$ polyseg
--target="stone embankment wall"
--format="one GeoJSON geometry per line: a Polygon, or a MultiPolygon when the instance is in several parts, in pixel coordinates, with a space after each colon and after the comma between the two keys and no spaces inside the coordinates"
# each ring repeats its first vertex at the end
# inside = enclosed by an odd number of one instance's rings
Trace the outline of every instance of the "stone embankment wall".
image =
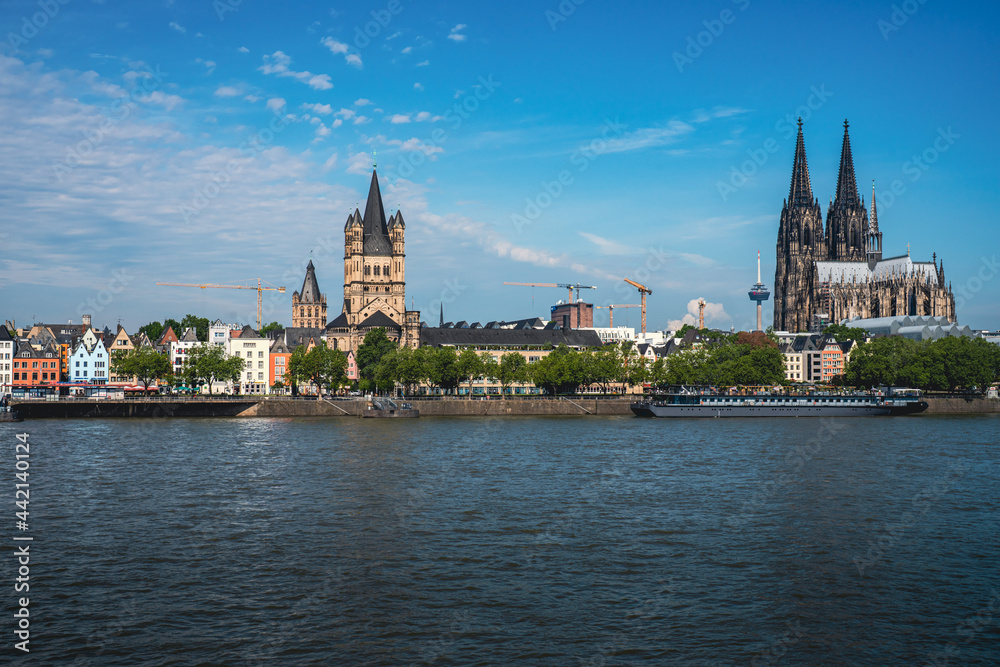
{"type": "Polygon", "coordinates": [[[928,410],[923,414],[967,414],[1000,413],[1000,400],[994,399],[973,399],[969,400],[958,398],[927,398],[928,410]]]}
{"type": "MultiPolygon", "coordinates": [[[[597,415],[632,415],[629,407],[630,399],[536,399],[490,400],[462,399],[425,400],[416,399],[407,401],[424,417],[439,416],[492,416],[597,415]]],[[[296,401],[266,400],[245,410],[238,416],[249,417],[314,417],[359,416],[367,403],[363,400],[347,401],[296,401]]]]}

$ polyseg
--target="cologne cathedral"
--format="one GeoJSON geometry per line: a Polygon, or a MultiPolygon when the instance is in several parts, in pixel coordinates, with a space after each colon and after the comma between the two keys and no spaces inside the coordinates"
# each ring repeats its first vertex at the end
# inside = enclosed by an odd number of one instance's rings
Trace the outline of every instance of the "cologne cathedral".
{"type": "Polygon", "coordinates": [[[874,190],[869,211],[858,192],[846,120],[836,194],[828,209],[825,230],[819,201],[812,193],[800,118],[789,197],[782,208],[776,247],[773,329],[793,332],[815,331],[828,324],[850,319],[904,316],[938,316],[956,323],[955,298],[945,280],[943,261],[939,264],[935,253],[932,262],[915,262],[908,254],[883,259],[882,233],[879,229],[874,190]]]}

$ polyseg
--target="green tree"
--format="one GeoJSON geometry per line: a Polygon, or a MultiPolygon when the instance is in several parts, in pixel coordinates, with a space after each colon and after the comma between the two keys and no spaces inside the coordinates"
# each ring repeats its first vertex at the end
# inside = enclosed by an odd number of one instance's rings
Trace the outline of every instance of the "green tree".
{"type": "Polygon", "coordinates": [[[217,381],[239,383],[240,375],[244,367],[244,360],[236,356],[228,356],[223,347],[209,344],[192,347],[187,357],[187,362],[183,368],[183,376],[190,386],[195,387],[208,383],[210,394],[214,393],[213,384],[217,381]]]}
{"type": "Polygon", "coordinates": [[[207,342],[208,338],[210,322],[209,318],[199,317],[187,313],[180,323],[180,328],[175,328],[175,333],[179,336],[183,335],[184,331],[188,328],[194,329],[198,340],[202,342],[207,342]]]}
{"type": "Polygon", "coordinates": [[[162,331],[165,332],[168,327],[173,327],[174,333],[178,336],[182,335],[183,331],[180,324],[177,320],[170,318],[166,318],[163,323],[162,331]]]}
{"type": "Polygon", "coordinates": [[[162,336],[164,329],[162,322],[152,322],[140,327],[139,332],[144,334],[154,343],[162,336]]]}
{"type": "Polygon", "coordinates": [[[393,349],[383,357],[375,371],[375,378],[378,388],[383,391],[391,391],[399,384],[404,386],[404,393],[412,393],[414,385],[418,384],[425,378],[426,370],[425,358],[427,353],[426,349],[413,349],[406,347],[393,349]]]}
{"type": "Polygon", "coordinates": [[[261,336],[266,338],[270,332],[280,330],[284,330],[285,326],[274,320],[273,322],[263,325],[260,330],[259,333],[261,336]]]}
{"type": "Polygon", "coordinates": [[[555,395],[573,392],[581,384],[582,370],[579,354],[575,352],[562,343],[549,354],[530,366],[530,378],[535,385],[549,393],[555,395]]]}
{"type": "Polygon", "coordinates": [[[831,324],[823,330],[823,334],[832,335],[838,341],[853,340],[862,343],[869,338],[869,334],[865,329],[855,327],[853,328],[843,324],[831,324]]]}
{"type": "Polygon", "coordinates": [[[454,390],[458,387],[460,380],[459,355],[453,347],[442,347],[440,348],[419,348],[424,352],[425,374],[430,384],[447,392],[454,390]]]}
{"type": "Polygon", "coordinates": [[[371,388],[370,385],[375,384],[375,372],[383,357],[398,347],[387,337],[385,328],[377,328],[367,333],[362,343],[357,350],[356,359],[359,377],[366,388],[371,388]]]}
{"type": "Polygon", "coordinates": [[[154,381],[163,379],[172,374],[172,367],[169,359],[166,354],[162,354],[149,347],[145,347],[128,351],[113,351],[111,355],[111,367],[114,374],[123,377],[135,377],[146,391],[154,381]]]}
{"type": "MultiPolygon", "coordinates": [[[[481,371],[481,376],[488,382],[493,382],[497,381],[499,370],[499,364],[493,355],[487,352],[480,353],[481,371]]],[[[483,391],[487,391],[485,387],[483,391]]]]}
{"type": "Polygon", "coordinates": [[[482,376],[484,371],[482,360],[472,348],[465,348],[458,356],[456,364],[456,385],[466,381],[469,386],[468,394],[471,399],[472,393],[472,385],[474,380],[482,376]]]}
{"type": "Polygon", "coordinates": [[[496,375],[497,379],[501,385],[501,394],[505,395],[508,389],[512,384],[525,382],[528,380],[527,363],[524,356],[517,352],[509,352],[502,355],[496,371],[496,375]]]}

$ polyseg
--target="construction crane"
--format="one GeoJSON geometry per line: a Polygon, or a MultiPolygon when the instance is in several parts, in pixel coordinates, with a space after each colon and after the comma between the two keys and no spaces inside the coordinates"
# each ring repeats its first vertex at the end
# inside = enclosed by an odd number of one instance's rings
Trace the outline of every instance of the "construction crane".
{"type": "Polygon", "coordinates": [[[286,287],[262,287],[259,277],[257,287],[250,285],[195,284],[157,282],[157,286],[196,287],[201,289],[214,288],[252,290],[257,290],[257,330],[259,331],[262,325],[262,291],[276,291],[280,293],[285,293],[286,287]]]}
{"type": "Polygon", "coordinates": [[[625,309],[626,308],[636,308],[641,306],[637,304],[625,304],[621,305],[595,306],[595,309],[605,309],[605,308],[609,310],[609,325],[612,329],[614,327],[613,322],[613,313],[614,309],[619,308],[625,309]]]}
{"type": "Polygon", "coordinates": [[[641,331],[644,336],[647,329],[646,325],[647,321],[646,315],[647,311],[646,306],[646,300],[647,296],[652,294],[652,290],[638,283],[627,278],[623,278],[625,282],[637,288],[641,297],[641,331]]]}
{"type": "Polygon", "coordinates": [[[706,303],[703,299],[699,299],[698,305],[699,309],[699,330],[704,329],[705,327],[704,318],[704,314],[706,303]]]}
{"type": "Polygon", "coordinates": [[[568,289],[568,302],[573,304],[573,290],[576,290],[577,294],[577,300],[579,300],[579,293],[581,289],[597,289],[597,286],[586,286],[578,283],[574,284],[537,283],[504,282],[503,285],[518,286],[543,287],[551,287],[568,289]]]}

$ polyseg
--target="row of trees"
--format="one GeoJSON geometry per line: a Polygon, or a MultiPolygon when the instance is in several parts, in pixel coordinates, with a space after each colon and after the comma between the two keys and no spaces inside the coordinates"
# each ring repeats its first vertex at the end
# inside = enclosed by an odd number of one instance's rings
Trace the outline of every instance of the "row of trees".
{"type": "Polygon", "coordinates": [[[883,385],[912,387],[927,390],[984,389],[1000,378],[1000,347],[980,338],[948,337],[933,341],[916,341],[899,337],[875,338],[855,349],[845,372],[843,383],[852,386],[870,387],[883,385]]]}
{"type": "Polygon", "coordinates": [[[143,347],[128,351],[112,351],[111,356],[111,367],[114,374],[123,377],[135,377],[146,391],[155,382],[162,382],[172,386],[181,383],[193,388],[208,384],[210,393],[215,382],[238,382],[245,363],[242,358],[228,355],[221,346],[213,345],[195,346],[190,350],[179,377],[176,376],[168,356],[149,347],[143,347]]]}
{"type": "Polygon", "coordinates": [[[778,384],[784,380],[784,360],[774,340],[763,336],[721,335],[708,347],[685,351],[651,363],[639,354],[630,342],[577,351],[563,345],[545,350],[549,353],[529,365],[521,352],[507,352],[498,357],[488,352],[478,354],[472,349],[458,350],[451,348],[397,348],[380,330],[368,334],[357,355],[362,389],[387,391],[400,384],[411,394],[417,385],[425,383],[448,394],[467,384],[471,395],[472,383],[479,378],[486,378],[501,385],[501,393],[507,394],[513,385],[529,382],[551,394],[572,393],[582,386],[593,387],[604,393],[646,383],[656,386],[684,384],[755,385],[778,384]]]}

